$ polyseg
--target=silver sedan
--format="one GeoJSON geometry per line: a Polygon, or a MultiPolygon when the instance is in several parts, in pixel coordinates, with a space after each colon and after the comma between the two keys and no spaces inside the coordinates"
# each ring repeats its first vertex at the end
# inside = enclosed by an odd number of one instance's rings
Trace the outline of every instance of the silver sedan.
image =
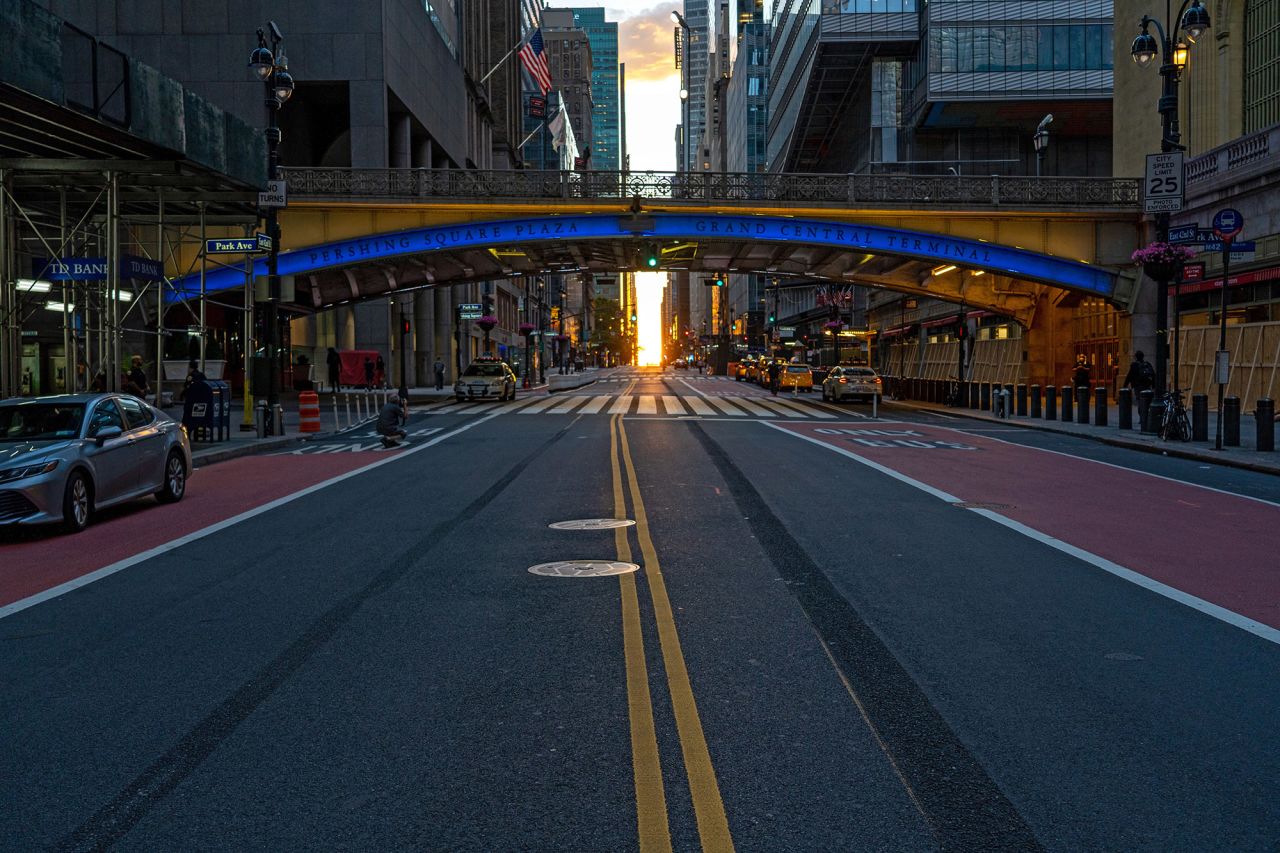
{"type": "Polygon", "coordinates": [[[168,415],[129,395],[106,393],[0,400],[0,525],[61,522],[69,532],[84,530],[96,510],[153,493],[161,503],[181,500],[193,462],[186,431],[168,415]]]}

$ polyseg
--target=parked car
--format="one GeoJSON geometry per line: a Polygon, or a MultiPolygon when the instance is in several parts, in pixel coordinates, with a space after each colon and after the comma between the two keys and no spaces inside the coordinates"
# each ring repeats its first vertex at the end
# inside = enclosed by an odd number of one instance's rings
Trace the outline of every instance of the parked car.
{"type": "Polygon", "coordinates": [[[857,399],[868,400],[875,398],[878,404],[882,395],[882,380],[873,368],[862,366],[838,366],[832,369],[822,384],[822,399],[837,402],[852,398],[857,399]]]}
{"type": "Polygon", "coordinates": [[[779,385],[779,391],[794,389],[805,392],[811,392],[813,388],[812,372],[810,367],[805,364],[780,364],[779,385]]]}
{"type": "Polygon", "coordinates": [[[516,378],[514,373],[506,363],[496,358],[481,357],[472,362],[462,373],[454,387],[455,396],[458,402],[494,397],[501,401],[514,400],[516,393],[516,378]]]}
{"type": "Polygon", "coordinates": [[[155,495],[161,503],[175,502],[183,498],[193,462],[186,430],[170,416],[132,396],[108,393],[69,395],[0,401],[0,524],[62,523],[69,532],[84,530],[97,510],[146,495],[155,495]]]}

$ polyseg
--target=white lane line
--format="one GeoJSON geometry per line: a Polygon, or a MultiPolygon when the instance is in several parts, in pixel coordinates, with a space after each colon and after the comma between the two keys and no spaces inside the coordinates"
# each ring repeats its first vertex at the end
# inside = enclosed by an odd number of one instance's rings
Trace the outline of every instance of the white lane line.
{"type": "Polygon", "coordinates": [[[628,414],[633,398],[628,395],[619,395],[609,410],[607,414],[628,414]]]}
{"type": "Polygon", "coordinates": [[[706,396],[706,401],[718,408],[728,415],[738,417],[744,417],[746,413],[736,408],[721,397],[706,396]]]}
{"type": "Polygon", "coordinates": [[[579,410],[579,414],[595,414],[599,412],[607,402],[611,399],[611,395],[597,395],[589,398],[589,402],[579,410]]]}
{"type": "MultiPolygon", "coordinates": [[[[1049,535],[988,509],[966,508],[970,512],[977,514],[1025,536],[1150,591],[1203,613],[1275,644],[1280,644],[1280,629],[1274,628],[1165,584],[1049,535]]],[[[959,498],[852,452],[809,436],[801,435],[772,422],[761,422],[768,426],[846,457],[948,503],[961,503],[959,498]]]]}
{"type": "Polygon", "coordinates": [[[364,466],[279,498],[97,570],[14,602],[0,608],[0,619],[4,618],[102,579],[150,559],[178,548],[336,484],[426,449],[499,416],[502,412],[493,412],[477,420],[469,422],[424,443],[412,445],[394,455],[390,455],[364,466]]]}
{"type": "Polygon", "coordinates": [[[677,380],[695,393],[696,394],[705,397],[709,396],[699,389],[687,381],[683,379],[677,380]]]}
{"type": "Polygon", "coordinates": [[[515,413],[523,415],[534,413],[547,408],[559,402],[560,398],[553,397],[549,395],[543,399],[521,408],[515,413]]]}
{"type": "Polygon", "coordinates": [[[554,408],[547,410],[546,414],[566,414],[571,412],[577,407],[583,403],[591,399],[591,397],[583,395],[584,396],[573,396],[563,400],[563,404],[554,408]]]}
{"type": "Polygon", "coordinates": [[[833,419],[837,416],[818,408],[815,404],[809,403],[801,403],[779,399],[772,401],[775,405],[791,408],[802,412],[807,416],[822,419],[833,419]]]}
{"type": "Polygon", "coordinates": [[[637,396],[637,405],[635,414],[640,415],[653,415],[657,414],[656,400],[655,397],[649,395],[637,396]]]}
{"type": "Polygon", "coordinates": [[[757,403],[745,398],[734,398],[734,402],[745,409],[750,413],[758,416],[769,417],[776,417],[775,413],[762,407],[757,403]]]}
{"type": "Polygon", "coordinates": [[[688,412],[683,406],[677,396],[671,395],[664,395],[662,398],[663,406],[667,414],[672,415],[683,415],[688,412]]]}
{"type": "Polygon", "coordinates": [[[710,406],[700,398],[683,395],[681,397],[682,402],[692,410],[695,414],[713,416],[717,414],[710,406]]]}

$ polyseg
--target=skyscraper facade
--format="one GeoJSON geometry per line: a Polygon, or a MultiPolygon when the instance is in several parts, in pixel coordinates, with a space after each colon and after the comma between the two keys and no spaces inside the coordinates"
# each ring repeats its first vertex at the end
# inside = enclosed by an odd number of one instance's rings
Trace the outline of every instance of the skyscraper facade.
{"type": "Polygon", "coordinates": [[[621,169],[620,102],[618,48],[618,23],[605,20],[605,11],[602,7],[572,8],[575,25],[586,33],[590,47],[592,63],[591,80],[593,106],[592,116],[590,169],[615,171],[621,169]]]}
{"type": "Polygon", "coordinates": [[[686,66],[684,79],[688,94],[685,111],[686,125],[682,129],[682,151],[678,161],[691,171],[701,169],[701,162],[697,149],[705,131],[707,112],[707,82],[710,59],[711,13],[711,0],[684,0],[684,16],[689,29],[684,35],[686,42],[684,48],[686,66]]]}

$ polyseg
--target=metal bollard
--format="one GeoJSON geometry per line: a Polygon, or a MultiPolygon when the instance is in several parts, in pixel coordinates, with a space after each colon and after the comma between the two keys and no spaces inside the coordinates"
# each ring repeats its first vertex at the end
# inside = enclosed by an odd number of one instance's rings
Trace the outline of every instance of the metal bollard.
{"type": "Polygon", "coordinates": [[[1075,388],[1076,420],[1077,424],[1087,425],[1089,422],[1089,404],[1088,393],[1089,389],[1085,386],[1080,386],[1075,388]]]}
{"type": "Polygon", "coordinates": [[[344,402],[346,417],[347,429],[352,425],[352,418],[350,394],[344,394],[344,402]]]}
{"type": "Polygon", "coordinates": [[[1122,430],[1132,430],[1133,426],[1133,410],[1132,389],[1126,387],[1118,390],[1118,412],[1119,428],[1122,430]]]}
{"type": "Polygon", "coordinates": [[[1030,385],[1030,416],[1034,418],[1040,418],[1042,414],[1041,386],[1037,384],[1030,385]]]}
{"type": "Polygon", "coordinates": [[[1006,383],[1003,387],[1008,396],[1007,395],[1006,417],[1010,416],[1013,412],[1014,394],[1015,386],[1011,383],[1006,383]]]}
{"type": "Polygon", "coordinates": [[[985,382],[980,384],[979,388],[980,400],[980,404],[979,409],[983,411],[990,411],[992,406],[991,397],[991,384],[985,382]]]}
{"type": "Polygon", "coordinates": [[[1016,414],[1021,417],[1026,417],[1028,414],[1028,386],[1024,383],[1019,383],[1016,387],[1016,414]]]}
{"type": "Polygon", "coordinates": [[[1144,433],[1153,433],[1159,430],[1151,429],[1150,418],[1150,411],[1154,396],[1153,390],[1144,390],[1139,393],[1138,402],[1139,429],[1144,433]]]}
{"type": "Polygon", "coordinates": [[[1047,420],[1057,420],[1057,390],[1055,386],[1049,385],[1045,387],[1045,409],[1044,418],[1047,420]]]}
{"type": "Polygon", "coordinates": [[[1065,423],[1074,421],[1073,410],[1073,404],[1074,400],[1071,386],[1061,386],[1061,421],[1065,423]]]}
{"type": "Polygon", "coordinates": [[[1240,447],[1240,418],[1241,410],[1239,397],[1229,396],[1223,400],[1223,422],[1224,438],[1223,442],[1225,446],[1240,447]]]}
{"type": "Polygon", "coordinates": [[[334,422],[334,431],[336,432],[341,431],[341,427],[339,417],[337,394],[334,394],[332,398],[334,422]]]}
{"type": "Polygon", "coordinates": [[[1193,441],[1208,441],[1208,394],[1193,394],[1191,400],[1192,404],[1191,417],[1193,441]]]}
{"type": "Polygon", "coordinates": [[[255,429],[257,438],[265,438],[268,433],[267,401],[263,400],[258,400],[255,406],[255,429]]]}
{"type": "Polygon", "coordinates": [[[1108,412],[1107,391],[1104,386],[1097,386],[1094,390],[1094,425],[1104,427],[1108,425],[1108,412]]]}
{"type": "Polygon", "coordinates": [[[1256,451],[1271,452],[1275,450],[1275,404],[1273,399],[1263,398],[1257,401],[1255,412],[1256,430],[1256,451]]]}
{"type": "Polygon", "coordinates": [[[1002,417],[1006,418],[1010,418],[1013,413],[1014,401],[1012,394],[1007,387],[1000,393],[1001,401],[1001,405],[1002,417]]]}

